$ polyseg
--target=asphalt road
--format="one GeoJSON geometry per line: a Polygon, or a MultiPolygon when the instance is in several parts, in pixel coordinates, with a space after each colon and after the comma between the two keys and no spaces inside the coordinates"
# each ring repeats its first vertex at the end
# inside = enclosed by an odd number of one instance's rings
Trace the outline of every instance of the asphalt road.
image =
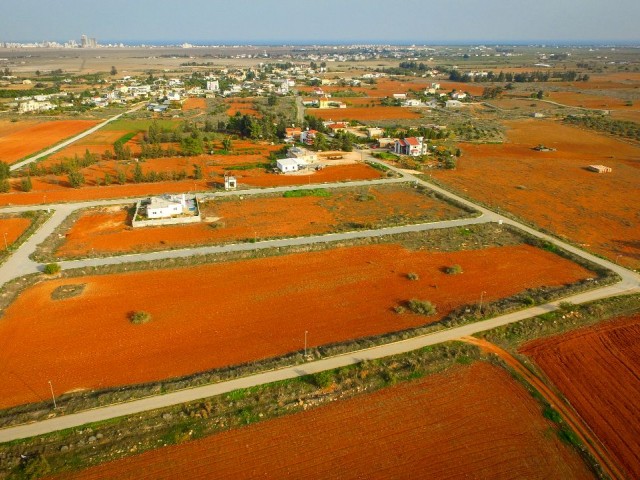
{"type": "MultiPolygon", "coordinates": [[[[423,347],[461,338],[557,309],[558,301],[517,312],[419,337],[303,364],[233,380],[100,408],[0,430],[0,442],[29,437],[89,423],[156,409],[217,395],[241,388],[245,388],[318,372],[369,360],[407,352],[423,347]]],[[[635,273],[489,210],[420,179],[388,165],[403,176],[395,181],[413,181],[482,212],[480,217],[392,228],[277,240],[271,240],[254,243],[197,248],[104,258],[62,262],[63,268],[72,268],[191,256],[219,252],[248,250],[278,246],[298,245],[439,228],[445,228],[492,221],[510,224],[618,273],[623,279],[614,285],[596,289],[568,297],[561,300],[578,304],[618,295],[640,291],[640,277],[635,273]]],[[[27,257],[39,242],[43,239],[72,211],[83,206],[125,203],[132,200],[127,199],[49,206],[56,209],[53,217],[0,268],[0,281],[14,272],[33,271],[39,267],[27,257]]],[[[256,189],[234,193],[248,194],[265,193],[274,189],[256,189]]],[[[342,183],[322,186],[330,189],[352,185],[342,183]]],[[[298,187],[277,187],[282,188],[302,188],[298,187]]]]}

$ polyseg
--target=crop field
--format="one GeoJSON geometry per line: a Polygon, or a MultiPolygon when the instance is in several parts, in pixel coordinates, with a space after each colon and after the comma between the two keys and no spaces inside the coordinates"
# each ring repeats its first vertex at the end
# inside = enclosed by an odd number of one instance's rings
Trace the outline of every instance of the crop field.
{"type": "Polygon", "coordinates": [[[624,467],[629,478],[640,478],[640,404],[637,400],[640,396],[640,315],[616,319],[593,327],[580,329],[563,335],[535,340],[524,345],[519,351],[531,357],[534,361],[563,393],[575,409],[591,428],[620,465],[624,467]]]}
{"type": "Polygon", "coordinates": [[[225,102],[228,106],[227,115],[232,116],[239,112],[240,114],[245,115],[261,116],[259,112],[255,109],[255,98],[239,98],[233,97],[225,100],[225,102]]]}
{"type": "Polygon", "coordinates": [[[99,122],[88,120],[61,120],[32,124],[20,122],[15,123],[16,129],[5,128],[0,138],[0,160],[10,164],[15,162],[29,155],[37,152],[84,131],[97,124],[99,122]]]}
{"type": "Polygon", "coordinates": [[[88,149],[91,153],[101,155],[108,150],[113,152],[113,144],[129,132],[125,130],[111,130],[101,129],[84,138],[68,146],[49,156],[39,164],[43,166],[48,166],[54,163],[58,163],[65,158],[72,158],[76,155],[82,157],[88,149]]]}
{"type": "Polygon", "coordinates": [[[169,479],[179,477],[194,479],[276,478],[280,479],[319,478],[359,479],[364,478],[418,478],[428,474],[428,478],[550,478],[579,479],[594,478],[576,452],[558,439],[548,421],[544,419],[535,400],[503,370],[479,361],[469,366],[459,366],[445,373],[383,389],[374,393],[336,402],[310,410],[214,435],[203,439],[160,449],[93,467],[84,471],[56,476],[55,479],[80,480],[169,479]]]}
{"type": "Polygon", "coordinates": [[[5,379],[0,386],[0,408],[47,399],[49,379],[53,381],[59,392],[147,382],[275,356],[302,349],[304,332],[309,331],[309,347],[395,331],[435,322],[460,305],[476,303],[484,290],[485,303],[541,286],[559,286],[594,276],[590,271],[551,253],[524,244],[453,252],[409,250],[396,243],[334,249],[160,271],[146,271],[51,280],[28,287],[6,311],[0,326],[0,364],[4,366],[5,379]],[[427,317],[410,313],[397,314],[393,308],[413,298],[430,300],[437,308],[437,314],[427,317]],[[152,322],[134,326],[129,319],[133,311],[150,312],[152,322]],[[456,276],[444,273],[445,266],[459,264],[465,272],[456,276]],[[407,273],[415,273],[420,280],[410,280],[407,273]]]}
{"type": "Polygon", "coordinates": [[[506,122],[507,143],[496,145],[461,144],[463,155],[456,170],[434,172],[433,176],[471,197],[508,211],[542,227],[579,243],[588,249],[633,268],[640,268],[640,221],[636,205],[628,200],[636,197],[640,180],[640,147],[599,133],[564,125],[553,120],[528,120],[506,122]],[[589,164],[602,164],[613,168],[613,173],[598,174],[585,170],[589,164]],[[539,152],[531,149],[540,143],[557,151],[539,152]]]}
{"type": "Polygon", "coordinates": [[[207,106],[205,98],[191,97],[184,102],[182,109],[183,111],[198,110],[206,110],[207,106]]]}
{"type": "Polygon", "coordinates": [[[421,114],[417,112],[413,108],[385,106],[375,106],[373,107],[361,107],[343,108],[321,109],[314,108],[305,110],[306,115],[311,115],[324,120],[333,120],[337,121],[348,120],[357,120],[361,121],[380,120],[413,119],[421,118],[421,114]]]}
{"type": "Polygon", "coordinates": [[[405,185],[388,185],[365,188],[331,189],[328,197],[311,197],[285,198],[281,196],[216,199],[201,204],[202,223],[138,229],[132,229],[129,225],[128,213],[125,208],[119,206],[86,211],[67,233],[65,242],[55,254],[59,257],[85,256],[89,254],[108,254],[230,242],[327,233],[335,231],[375,228],[396,224],[417,223],[465,217],[466,212],[431,197],[405,185]]]}
{"type": "Polygon", "coordinates": [[[565,91],[561,92],[547,92],[548,99],[562,104],[580,107],[606,110],[611,109],[620,109],[637,110],[637,107],[630,107],[626,106],[626,101],[621,99],[610,96],[604,96],[589,94],[585,94],[578,92],[572,92],[565,91]]]}
{"type": "Polygon", "coordinates": [[[0,233],[3,237],[2,241],[0,244],[0,248],[10,247],[32,223],[31,219],[23,217],[18,214],[14,215],[3,215],[0,219],[0,233]]]}

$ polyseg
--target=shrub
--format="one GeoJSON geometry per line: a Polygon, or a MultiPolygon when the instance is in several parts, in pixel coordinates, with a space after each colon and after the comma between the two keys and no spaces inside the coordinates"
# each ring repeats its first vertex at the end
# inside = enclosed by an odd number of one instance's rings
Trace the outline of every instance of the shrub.
{"type": "Polygon", "coordinates": [[[131,314],[130,319],[131,323],[138,325],[139,324],[143,324],[148,323],[151,319],[151,314],[147,312],[143,311],[136,311],[131,314]]]}
{"type": "Polygon", "coordinates": [[[393,308],[393,309],[395,313],[399,314],[403,314],[406,312],[406,308],[405,307],[401,305],[398,305],[393,308]]]}
{"type": "Polygon", "coordinates": [[[74,188],[78,188],[84,184],[85,183],[85,179],[82,173],[78,171],[73,171],[68,174],[68,180],[70,185],[74,188]]]}
{"type": "Polygon", "coordinates": [[[32,185],[31,176],[26,176],[28,177],[24,177],[21,181],[21,187],[22,191],[26,192],[30,192],[32,189],[32,185]]]}
{"type": "Polygon", "coordinates": [[[453,275],[463,273],[463,270],[461,266],[457,264],[456,264],[446,268],[445,271],[447,274],[453,275]]]}
{"type": "Polygon", "coordinates": [[[424,300],[411,299],[407,303],[407,307],[411,312],[422,315],[432,315],[436,313],[436,308],[431,302],[424,300]]]}
{"type": "Polygon", "coordinates": [[[45,274],[52,275],[57,274],[61,269],[60,265],[57,263],[50,263],[46,265],[45,264],[44,270],[43,270],[45,274]]]}
{"type": "Polygon", "coordinates": [[[310,375],[309,376],[310,383],[320,388],[326,388],[333,384],[334,377],[333,375],[333,371],[327,370],[310,375]]]}
{"type": "Polygon", "coordinates": [[[419,276],[417,273],[411,272],[406,275],[409,280],[415,281],[419,280],[419,276]]]}
{"type": "Polygon", "coordinates": [[[6,193],[10,191],[11,190],[11,186],[8,180],[7,179],[4,179],[0,180],[0,192],[2,193],[6,193]]]}

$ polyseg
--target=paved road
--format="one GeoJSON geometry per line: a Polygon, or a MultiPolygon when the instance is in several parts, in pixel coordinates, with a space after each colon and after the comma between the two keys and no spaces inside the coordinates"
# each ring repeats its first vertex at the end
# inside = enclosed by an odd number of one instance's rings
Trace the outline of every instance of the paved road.
{"type": "Polygon", "coordinates": [[[110,118],[103,122],[47,150],[10,166],[11,171],[17,170],[44,157],[48,156],[65,147],[89,135],[102,128],[106,125],[120,118],[122,115],[133,112],[141,108],[143,104],[137,104],[134,108],[110,118]]]}
{"type": "MultiPolygon", "coordinates": [[[[411,351],[423,347],[461,338],[557,309],[558,301],[517,312],[419,337],[351,353],[220,383],[100,408],[34,423],[0,430],[0,442],[33,436],[82,425],[86,423],[104,420],[178,404],[225,393],[240,388],[250,387],[348,365],[369,359],[374,359],[411,351]]],[[[300,244],[394,233],[401,231],[415,231],[491,221],[510,224],[588,259],[593,262],[617,272],[623,278],[617,284],[567,297],[562,300],[578,304],[608,297],[640,291],[640,278],[637,274],[535,230],[450,193],[445,190],[388,165],[392,169],[402,174],[404,180],[409,179],[482,212],[482,217],[378,230],[259,242],[255,244],[243,244],[182,250],[69,262],[64,262],[65,268],[113,263],[123,263],[132,261],[178,257],[222,251],[234,251],[300,244]]],[[[33,268],[24,264],[24,258],[17,258],[15,268],[33,268]]],[[[32,239],[24,250],[28,251],[38,240],[32,239]]],[[[66,216],[62,206],[56,206],[61,210],[56,219],[66,216]]],[[[64,205],[70,208],[80,208],[74,205],[64,205]]],[[[51,231],[51,227],[48,223],[44,226],[51,231]]],[[[265,189],[256,191],[264,194],[265,189]]],[[[51,225],[56,222],[52,218],[51,225]]]]}

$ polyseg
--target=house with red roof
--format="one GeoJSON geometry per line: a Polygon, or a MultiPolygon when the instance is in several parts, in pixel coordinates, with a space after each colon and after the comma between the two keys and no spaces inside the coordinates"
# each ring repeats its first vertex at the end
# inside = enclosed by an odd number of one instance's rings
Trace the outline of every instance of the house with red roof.
{"type": "Polygon", "coordinates": [[[423,137],[408,137],[403,139],[399,139],[394,142],[393,152],[399,155],[419,156],[426,154],[426,145],[423,141],[423,137]]]}

